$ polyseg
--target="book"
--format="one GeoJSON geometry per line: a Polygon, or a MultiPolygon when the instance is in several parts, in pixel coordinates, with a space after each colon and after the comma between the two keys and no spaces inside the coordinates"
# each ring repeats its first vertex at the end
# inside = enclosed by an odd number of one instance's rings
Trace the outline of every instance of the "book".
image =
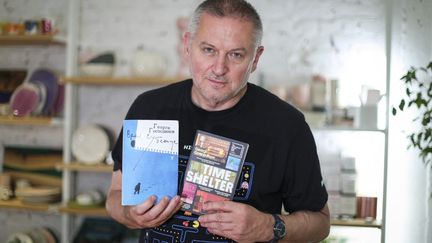
{"type": "Polygon", "coordinates": [[[123,125],[122,188],[122,205],[136,205],[143,202],[152,195],[156,195],[158,203],[164,196],[174,197],[177,193],[178,183],[178,154],[179,134],[178,121],[172,120],[124,120],[123,125]]]}
{"type": "Polygon", "coordinates": [[[246,143],[198,130],[195,137],[185,174],[181,196],[183,202],[182,209],[187,212],[198,214],[205,214],[203,208],[203,204],[208,201],[223,201],[232,200],[235,192],[235,187],[239,179],[241,171],[247,152],[249,145],[246,143]]]}

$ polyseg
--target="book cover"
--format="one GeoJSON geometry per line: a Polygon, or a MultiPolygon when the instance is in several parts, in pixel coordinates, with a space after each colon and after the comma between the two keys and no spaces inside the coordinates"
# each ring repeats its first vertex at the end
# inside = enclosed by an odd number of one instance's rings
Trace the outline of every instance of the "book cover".
{"type": "Polygon", "coordinates": [[[147,199],[150,195],[155,195],[159,201],[162,197],[167,196],[173,197],[177,194],[178,182],[178,146],[179,134],[178,121],[172,120],[124,120],[123,125],[123,142],[122,185],[122,205],[136,205],[141,203],[147,199]]]}
{"type": "Polygon", "coordinates": [[[249,145],[246,143],[198,130],[196,134],[194,142],[186,170],[181,196],[183,203],[182,210],[197,214],[204,214],[202,207],[205,201],[221,201],[232,200],[235,192],[235,188],[239,179],[241,171],[249,145]]]}

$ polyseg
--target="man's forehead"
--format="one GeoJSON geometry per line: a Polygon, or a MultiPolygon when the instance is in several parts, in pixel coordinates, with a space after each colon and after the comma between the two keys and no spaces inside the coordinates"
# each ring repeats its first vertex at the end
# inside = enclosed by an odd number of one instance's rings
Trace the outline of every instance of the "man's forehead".
{"type": "MultiPolygon", "coordinates": [[[[238,42],[239,44],[246,45],[253,42],[253,27],[252,23],[239,18],[233,17],[223,17],[215,16],[207,14],[203,14],[201,18],[200,22],[195,34],[198,38],[198,42],[200,43],[204,41],[210,44],[217,44],[215,42],[219,41],[238,42]]],[[[243,46],[239,46],[235,48],[240,48],[243,46]]]]}

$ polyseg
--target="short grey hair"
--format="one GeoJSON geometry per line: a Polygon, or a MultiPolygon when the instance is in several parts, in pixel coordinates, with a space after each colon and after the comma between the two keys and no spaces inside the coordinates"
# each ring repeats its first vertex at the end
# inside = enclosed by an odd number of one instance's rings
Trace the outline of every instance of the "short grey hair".
{"type": "Polygon", "coordinates": [[[259,15],[255,9],[251,4],[244,0],[204,0],[195,10],[189,22],[188,31],[194,36],[199,25],[203,12],[217,17],[231,17],[249,21],[253,24],[254,28],[254,41],[256,47],[260,46],[263,34],[263,29],[261,19],[259,15]]]}

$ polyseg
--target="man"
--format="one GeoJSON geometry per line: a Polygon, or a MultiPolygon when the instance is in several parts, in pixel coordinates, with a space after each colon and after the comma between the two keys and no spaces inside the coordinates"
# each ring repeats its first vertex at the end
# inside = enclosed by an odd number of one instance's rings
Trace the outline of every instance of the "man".
{"type": "Polygon", "coordinates": [[[314,140],[310,130],[302,114],[285,102],[261,88],[247,82],[249,74],[255,70],[264,49],[260,44],[262,36],[262,24],[259,16],[250,4],[242,0],[206,0],[195,11],[188,30],[184,37],[184,49],[189,62],[192,80],[187,80],[141,94],[133,103],[125,119],[147,119],[178,120],[180,132],[179,157],[179,193],[181,192],[184,172],[196,130],[202,130],[248,143],[249,149],[233,201],[217,202],[209,202],[204,205],[205,215],[189,215],[180,210],[181,201],[178,195],[173,198],[165,197],[156,204],[157,198],[152,196],[138,206],[121,206],[121,164],[129,161],[122,161],[122,144],[121,133],[113,152],[115,163],[111,186],[108,193],[106,207],[111,217],[131,228],[142,228],[140,242],[260,242],[271,241],[300,242],[312,242],[324,239],[329,234],[329,211],[327,205],[327,193],[323,184],[314,140]],[[282,204],[289,215],[281,215],[282,204]]]}

